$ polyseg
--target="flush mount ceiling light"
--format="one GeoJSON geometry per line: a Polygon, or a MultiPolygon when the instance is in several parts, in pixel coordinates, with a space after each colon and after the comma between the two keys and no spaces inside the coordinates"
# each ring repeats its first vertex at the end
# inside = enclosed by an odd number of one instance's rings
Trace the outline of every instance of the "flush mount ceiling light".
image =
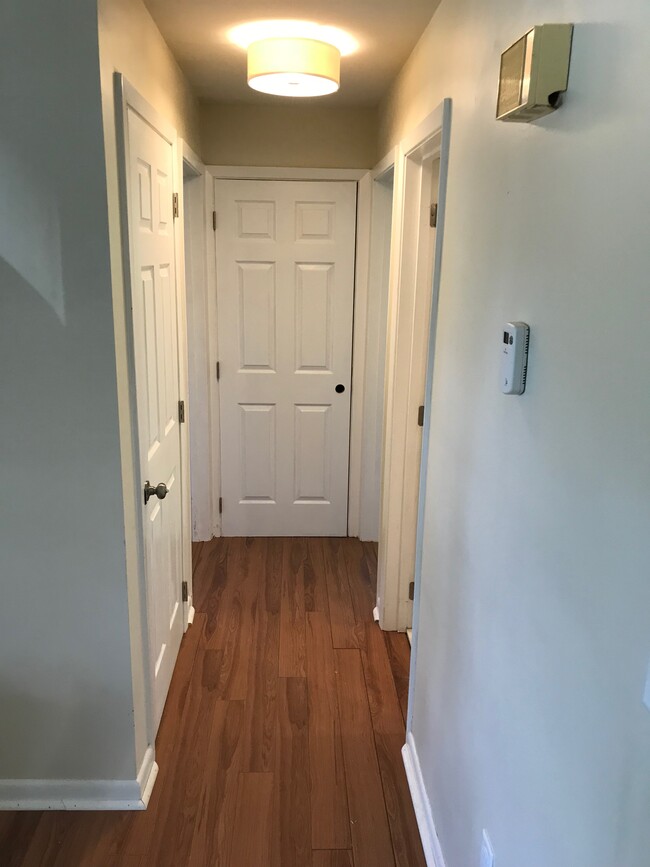
{"type": "Polygon", "coordinates": [[[340,81],[340,51],[333,45],[316,40],[292,37],[263,39],[252,43],[248,49],[248,83],[251,88],[269,94],[294,97],[312,97],[330,94],[338,90],[340,81]]]}
{"type": "Polygon", "coordinates": [[[241,25],[230,31],[229,36],[231,41],[248,50],[248,84],[255,90],[275,95],[295,97],[314,97],[333,93],[340,88],[340,56],[352,53],[357,47],[356,41],[346,33],[336,28],[303,21],[260,21],[241,25]]]}

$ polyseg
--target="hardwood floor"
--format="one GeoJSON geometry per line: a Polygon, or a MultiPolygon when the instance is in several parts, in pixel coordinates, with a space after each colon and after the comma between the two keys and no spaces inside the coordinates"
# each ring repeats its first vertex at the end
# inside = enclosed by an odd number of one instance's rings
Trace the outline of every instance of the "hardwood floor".
{"type": "Polygon", "coordinates": [[[184,637],[156,744],[160,772],[146,813],[0,813],[0,867],[273,867],[426,867],[401,758],[408,683],[409,646],[405,635],[381,632],[373,620],[376,574],[376,546],[353,539],[218,539],[194,546],[194,586],[195,622],[184,637]]]}

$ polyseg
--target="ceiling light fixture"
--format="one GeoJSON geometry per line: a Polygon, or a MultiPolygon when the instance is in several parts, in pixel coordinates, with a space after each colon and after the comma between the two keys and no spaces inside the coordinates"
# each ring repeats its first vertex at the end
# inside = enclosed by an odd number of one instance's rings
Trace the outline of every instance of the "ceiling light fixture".
{"type": "Polygon", "coordinates": [[[340,82],[340,65],[341,53],[336,46],[319,40],[294,37],[284,38],[277,37],[258,40],[248,46],[248,85],[255,90],[274,95],[294,97],[313,97],[327,95],[338,91],[340,82]]]}
{"type": "Polygon", "coordinates": [[[335,27],[307,21],[278,19],[279,20],[263,20],[244,23],[230,29],[227,34],[228,41],[244,49],[248,49],[251,44],[264,39],[277,38],[295,38],[310,39],[325,42],[336,47],[342,56],[347,56],[357,51],[359,47],[358,42],[347,32],[335,27]]]}
{"type": "Polygon", "coordinates": [[[265,20],[249,22],[237,26],[228,31],[228,38],[233,43],[248,51],[248,82],[251,88],[270,94],[294,97],[311,97],[331,94],[339,89],[341,57],[355,52],[359,47],[357,41],[346,32],[335,27],[300,20],[265,20]]]}

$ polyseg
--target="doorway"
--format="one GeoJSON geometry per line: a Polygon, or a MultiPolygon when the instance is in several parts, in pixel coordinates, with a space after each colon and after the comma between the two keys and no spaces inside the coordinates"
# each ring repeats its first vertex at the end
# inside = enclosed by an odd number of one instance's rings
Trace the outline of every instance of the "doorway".
{"type": "Polygon", "coordinates": [[[220,409],[222,533],[226,536],[347,536],[351,380],[357,184],[349,181],[321,181],[216,179],[215,188],[220,409]]]}
{"type": "Polygon", "coordinates": [[[417,527],[421,508],[420,483],[423,431],[427,410],[425,396],[427,380],[435,343],[439,273],[442,250],[442,222],[448,151],[449,102],[445,101],[438,110],[423,121],[399,147],[395,167],[394,212],[392,228],[387,327],[386,394],[384,426],[380,530],[378,561],[378,615],[382,629],[404,631],[412,626],[416,575],[417,527]]]}

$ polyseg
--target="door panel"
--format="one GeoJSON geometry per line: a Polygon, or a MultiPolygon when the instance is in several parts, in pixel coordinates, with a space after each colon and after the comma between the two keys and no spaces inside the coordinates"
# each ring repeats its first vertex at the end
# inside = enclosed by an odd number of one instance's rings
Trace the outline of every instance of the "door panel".
{"type": "Polygon", "coordinates": [[[240,501],[276,503],[275,470],[275,405],[240,405],[241,430],[240,428],[241,460],[239,477],[242,483],[239,496],[240,501]]]}
{"type": "Polygon", "coordinates": [[[334,276],[334,270],[331,263],[322,264],[318,263],[311,264],[299,263],[296,270],[296,324],[295,328],[296,346],[296,371],[322,371],[331,373],[332,353],[332,284],[334,276]]]}
{"type": "Polygon", "coordinates": [[[183,630],[181,591],[182,572],[181,473],[180,433],[178,419],[179,374],[178,359],[177,294],[172,204],[173,146],[170,142],[129,105],[127,112],[127,157],[129,177],[129,221],[135,366],[139,445],[142,478],[155,486],[164,481],[169,491],[162,501],[154,496],[144,505],[144,553],[148,600],[149,632],[156,730],[161,717],[183,630]]]}
{"type": "Polygon", "coordinates": [[[330,456],[331,452],[330,421],[331,406],[296,405],[294,453],[295,463],[295,480],[294,503],[330,503],[330,456]]]}
{"type": "Polygon", "coordinates": [[[217,257],[223,510],[222,525],[224,535],[347,535],[347,517],[352,327],[356,217],[356,184],[348,182],[215,181],[218,216],[217,257]],[[339,382],[345,391],[334,391],[339,382]]]}
{"type": "Polygon", "coordinates": [[[275,270],[274,263],[248,263],[238,262],[239,290],[240,370],[275,370],[275,270]]]}

